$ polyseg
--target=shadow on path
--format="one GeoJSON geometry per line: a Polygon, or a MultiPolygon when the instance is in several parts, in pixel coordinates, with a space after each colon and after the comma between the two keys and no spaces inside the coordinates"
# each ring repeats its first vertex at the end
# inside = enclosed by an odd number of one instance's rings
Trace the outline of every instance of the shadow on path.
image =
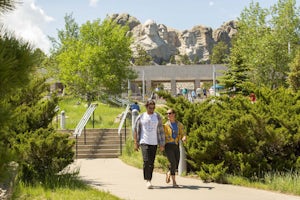
{"type": "Polygon", "coordinates": [[[171,186],[153,186],[153,189],[182,189],[197,190],[202,189],[206,189],[210,190],[215,188],[213,187],[209,187],[194,185],[179,185],[179,187],[178,188],[174,188],[170,185],[171,186]]]}
{"type": "MultiPolygon", "coordinates": [[[[179,185],[179,187],[177,188],[173,188],[173,186],[172,185],[169,185],[165,186],[153,186],[153,189],[163,189],[161,190],[167,189],[180,189],[178,190],[182,189],[195,190],[204,189],[211,190],[215,188],[216,187],[211,187],[195,185],[179,185]]],[[[83,179],[85,183],[90,184],[88,185],[99,186],[106,186],[111,184],[104,183],[99,181],[100,180],[92,179],[83,179]]]]}

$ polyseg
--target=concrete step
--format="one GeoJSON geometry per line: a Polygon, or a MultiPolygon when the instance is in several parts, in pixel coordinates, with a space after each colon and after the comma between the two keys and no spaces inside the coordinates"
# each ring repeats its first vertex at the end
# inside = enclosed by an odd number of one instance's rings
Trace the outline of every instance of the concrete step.
{"type": "MultiPolygon", "coordinates": [[[[102,136],[88,136],[84,137],[84,136],[77,137],[77,142],[78,141],[87,139],[90,140],[98,141],[103,140],[110,140],[108,139],[115,140],[120,140],[120,136],[113,136],[109,135],[106,135],[102,136]]],[[[121,137],[124,138],[124,136],[121,137]]],[[[76,138],[72,138],[75,139],[76,139],[76,138]]]]}
{"type": "Polygon", "coordinates": [[[118,153],[120,152],[119,149],[78,149],[78,154],[96,154],[101,153],[99,154],[104,153],[102,154],[107,153],[118,153]]]}
{"type": "Polygon", "coordinates": [[[77,155],[77,159],[91,159],[95,158],[93,159],[100,158],[118,158],[119,156],[119,154],[92,154],[94,155],[88,154],[79,154],[81,155],[77,155]]]}
{"type": "MultiPolygon", "coordinates": [[[[120,143],[120,141],[118,140],[108,140],[96,141],[98,142],[94,141],[90,141],[86,140],[88,141],[77,141],[77,144],[80,145],[90,145],[101,146],[105,145],[103,146],[108,145],[119,145],[120,143]]],[[[122,140],[122,145],[126,144],[124,143],[126,142],[122,140]]]]}
{"type": "MultiPolygon", "coordinates": [[[[100,144],[102,145],[88,144],[84,145],[84,144],[81,145],[77,144],[78,149],[118,149],[120,148],[120,144],[119,143],[117,144],[100,144]]],[[[122,145],[123,147],[123,144],[122,145]]],[[[76,148],[76,145],[75,146],[76,148]]]]}

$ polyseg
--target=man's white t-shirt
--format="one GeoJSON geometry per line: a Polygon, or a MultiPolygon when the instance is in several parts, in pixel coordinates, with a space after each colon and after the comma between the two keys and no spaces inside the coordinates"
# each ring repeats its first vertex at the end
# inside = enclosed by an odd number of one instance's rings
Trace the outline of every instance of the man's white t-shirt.
{"type": "Polygon", "coordinates": [[[142,126],[141,131],[141,135],[140,144],[143,144],[156,145],[158,144],[157,139],[157,134],[158,118],[156,113],[152,114],[143,113],[140,120],[141,120],[141,124],[142,126]]]}

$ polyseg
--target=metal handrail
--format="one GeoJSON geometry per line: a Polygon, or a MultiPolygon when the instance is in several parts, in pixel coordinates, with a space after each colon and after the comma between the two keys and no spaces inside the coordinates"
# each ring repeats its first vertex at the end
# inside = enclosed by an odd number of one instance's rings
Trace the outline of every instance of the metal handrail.
{"type": "Polygon", "coordinates": [[[75,136],[80,136],[89,119],[98,105],[99,104],[90,104],[90,105],[86,111],[84,115],[81,119],[77,126],[76,127],[76,128],[73,134],[75,136]]]}
{"type": "MultiPolygon", "coordinates": [[[[77,160],[78,152],[78,137],[81,135],[82,131],[85,127],[89,119],[94,112],[94,111],[98,105],[99,104],[90,104],[90,105],[83,116],[80,121],[77,125],[75,130],[73,134],[76,138],[76,158],[77,160]]],[[[84,141],[86,145],[86,134],[84,134],[84,141]]]]}
{"type": "Polygon", "coordinates": [[[130,104],[130,101],[128,100],[116,97],[109,97],[108,100],[120,106],[124,106],[130,104]]]}
{"type": "Polygon", "coordinates": [[[126,139],[126,118],[130,108],[130,104],[127,104],[127,106],[124,112],[123,113],[122,118],[119,125],[118,130],[118,134],[120,137],[120,152],[122,156],[122,135],[121,130],[124,124],[125,124],[125,141],[126,139]]]}
{"type": "Polygon", "coordinates": [[[130,105],[128,104],[125,110],[122,114],[122,118],[119,125],[118,129],[118,133],[120,137],[122,127],[123,127],[124,122],[126,122],[126,118],[130,108],[130,105]]]}

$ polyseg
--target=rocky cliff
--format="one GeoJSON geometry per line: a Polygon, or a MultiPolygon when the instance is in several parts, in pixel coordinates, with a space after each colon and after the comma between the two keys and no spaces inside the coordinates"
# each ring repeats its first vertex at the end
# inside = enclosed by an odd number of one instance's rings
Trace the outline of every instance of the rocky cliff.
{"type": "Polygon", "coordinates": [[[209,63],[209,58],[215,44],[222,41],[229,45],[232,37],[237,33],[236,21],[231,21],[224,23],[221,27],[214,30],[212,28],[200,25],[196,25],[191,29],[182,31],[174,29],[163,24],[158,24],[153,20],[148,20],[143,24],[134,17],[128,14],[115,14],[108,16],[119,24],[123,25],[128,24],[130,28],[130,34],[132,34],[134,41],[132,48],[133,51],[136,55],[136,48],[139,44],[153,59],[156,64],[169,63],[172,56],[176,59],[181,56],[187,55],[190,61],[195,61],[202,63],[209,63]]]}

